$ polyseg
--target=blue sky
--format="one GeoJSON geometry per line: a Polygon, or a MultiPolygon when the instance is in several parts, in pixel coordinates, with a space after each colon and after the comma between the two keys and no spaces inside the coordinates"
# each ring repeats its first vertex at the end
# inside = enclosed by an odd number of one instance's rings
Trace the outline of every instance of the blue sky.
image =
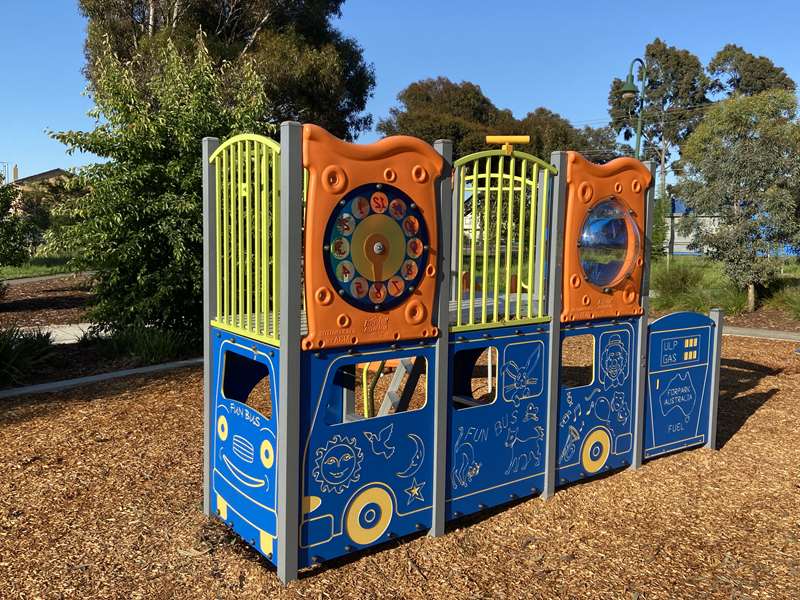
{"type": "MultiPolygon", "coordinates": [[[[386,115],[400,90],[414,80],[442,75],[456,81],[467,80],[478,83],[495,104],[520,116],[542,105],[570,119],[576,125],[600,126],[606,123],[608,85],[613,76],[624,76],[631,58],[641,54],[645,45],[657,35],[670,44],[691,50],[705,62],[727,42],[737,43],[752,53],[769,56],[800,83],[800,56],[796,39],[800,7],[793,1],[742,2],[738,0],[655,3],[603,0],[579,2],[489,1],[348,0],[338,27],[363,45],[367,60],[375,64],[378,83],[367,108],[377,119],[386,115]]],[[[0,89],[0,162],[19,163],[21,177],[56,167],[78,166],[92,159],[81,155],[67,156],[63,146],[47,137],[45,130],[84,129],[93,125],[86,113],[92,105],[89,98],[81,95],[86,85],[81,73],[86,24],[72,0],[24,1],[0,0],[0,56],[4,57],[4,82],[0,89]]],[[[362,136],[364,142],[378,137],[373,131],[362,136]]]]}

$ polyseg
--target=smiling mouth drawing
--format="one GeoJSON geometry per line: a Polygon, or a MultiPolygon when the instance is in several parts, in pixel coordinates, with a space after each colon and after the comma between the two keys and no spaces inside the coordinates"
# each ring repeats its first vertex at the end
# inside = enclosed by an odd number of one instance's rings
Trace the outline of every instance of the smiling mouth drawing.
{"type": "Polygon", "coordinates": [[[223,454],[222,455],[223,460],[233,474],[240,482],[249,487],[256,488],[263,487],[265,484],[265,480],[255,478],[245,473],[238,468],[223,454]]]}

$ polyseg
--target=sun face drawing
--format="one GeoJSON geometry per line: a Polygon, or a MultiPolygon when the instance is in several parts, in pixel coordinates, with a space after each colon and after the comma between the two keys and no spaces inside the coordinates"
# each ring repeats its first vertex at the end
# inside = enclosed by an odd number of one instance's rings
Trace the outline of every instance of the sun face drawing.
{"type": "Polygon", "coordinates": [[[360,480],[360,469],[363,458],[363,453],[357,444],[355,437],[349,438],[335,434],[324,448],[317,448],[315,455],[315,466],[312,472],[313,477],[319,484],[322,492],[332,491],[340,495],[351,483],[360,480]]]}

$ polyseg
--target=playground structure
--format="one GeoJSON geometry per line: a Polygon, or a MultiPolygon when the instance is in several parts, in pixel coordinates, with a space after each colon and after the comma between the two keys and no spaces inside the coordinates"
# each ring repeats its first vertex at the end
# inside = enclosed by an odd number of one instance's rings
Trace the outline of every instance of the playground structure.
{"type": "Polygon", "coordinates": [[[297,570],[422,530],[441,536],[448,521],[528,496],[551,497],[556,488],[684,448],[715,445],[722,314],[674,313],[648,324],[648,291],[653,167],[627,157],[596,166],[575,152],[553,152],[549,162],[514,149],[524,136],[488,136],[502,147],[453,160],[451,143],[397,136],[368,145],[346,144],[317,126],[283,123],[279,143],[258,134],[204,140],[205,436],[205,512],[221,519],[274,566],[283,582],[296,578],[297,570]],[[588,348],[589,368],[567,365],[566,347],[588,348]]]}

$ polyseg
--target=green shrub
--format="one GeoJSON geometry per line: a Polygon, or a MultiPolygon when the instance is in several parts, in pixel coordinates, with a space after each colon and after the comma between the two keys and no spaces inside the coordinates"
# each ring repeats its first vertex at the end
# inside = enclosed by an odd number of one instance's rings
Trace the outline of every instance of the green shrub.
{"type": "Polygon", "coordinates": [[[800,287],[794,286],[786,286],[776,291],[769,300],[770,305],[780,308],[787,311],[795,318],[800,319],[800,287]]]}
{"type": "Polygon", "coordinates": [[[738,288],[711,262],[696,260],[691,262],[675,261],[667,271],[665,262],[661,261],[654,263],[651,272],[651,289],[656,292],[652,298],[652,307],[657,310],[674,311],[692,311],[704,313],[715,307],[721,308],[729,315],[741,314],[746,308],[747,298],[746,291],[738,288]]]}
{"type": "Polygon", "coordinates": [[[78,341],[78,345],[89,346],[100,346],[104,354],[112,358],[123,357],[131,357],[143,364],[155,364],[188,357],[198,356],[203,352],[198,336],[174,330],[153,327],[140,324],[136,324],[112,332],[106,333],[97,329],[91,329],[83,334],[78,341]]]}
{"type": "Polygon", "coordinates": [[[39,330],[22,330],[16,327],[0,329],[0,387],[19,385],[46,363],[52,355],[52,337],[50,333],[39,330]]]}

